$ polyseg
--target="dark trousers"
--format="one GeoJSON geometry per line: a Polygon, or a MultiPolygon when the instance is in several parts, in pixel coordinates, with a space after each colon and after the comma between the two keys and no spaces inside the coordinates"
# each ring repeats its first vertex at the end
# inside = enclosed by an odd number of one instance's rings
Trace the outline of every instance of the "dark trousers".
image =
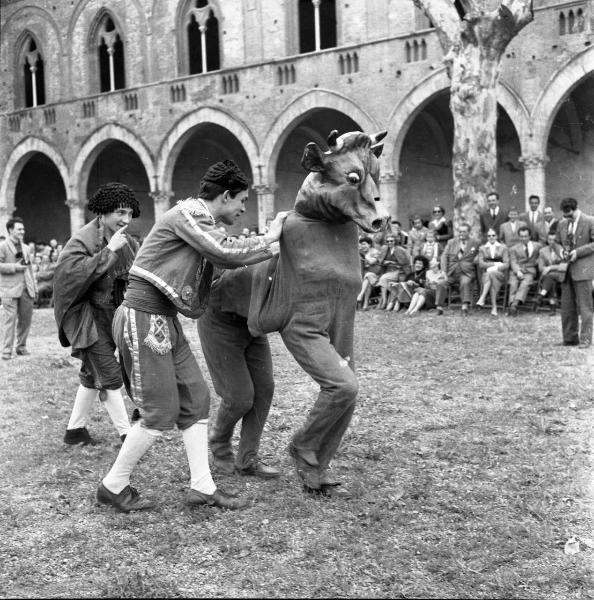
{"type": "Polygon", "coordinates": [[[592,295],[592,280],[576,281],[572,279],[570,272],[568,272],[565,280],[562,285],[561,306],[561,317],[563,337],[563,341],[567,343],[579,343],[590,344],[592,340],[593,312],[594,311],[592,295]],[[581,319],[581,329],[579,323],[579,319],[581,319]]]}
{"type": "Polygon", "coordinates": [[[246,319],[238,315],[209,308],[198,320],[198,331],[203,352],[214,387],[221,400],[215,421],[209,432],[209,445],[214,455],[220,458],[232,457],[231,440],[236,424],[241,420],[241,429],[237,454],[235,462],[238,468],[246,468],[257,457],[263,429],[268,416],[274,392],[273,368],[269,344],[266,336],[252,337],[249,332],[246,319]]]}
{"type": "Polygon", "coordinates": [[[351,420],[355,407],[358,390],[358,384],[354,371],[353,348],[353,330],[355,302],[347,302],[342,298],[337,298],[334,307],[328,306],[324,301],[317,308],[315,302],[303,307],[303,312],[297,307],[287,327],[281,331],[282,338],[287,348],[299,364],[320,386],[320,392],[302,427],[293,437],[293,443],[297,450],[304,450],[313,452],[317,458],[321,470],[327,468],[338,448],[351,420]]]}

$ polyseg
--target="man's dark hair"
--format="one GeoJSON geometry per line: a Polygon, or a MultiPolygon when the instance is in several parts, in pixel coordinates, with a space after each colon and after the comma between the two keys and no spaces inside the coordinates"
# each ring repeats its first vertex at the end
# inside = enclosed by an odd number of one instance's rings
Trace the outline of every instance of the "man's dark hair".
{"type": "Polygon", "coordinates": [[[526,231],[529,233],[531,233],[529,227],[528,227],[524,225],[518,228],[518,236],[521,232],[526,231]]]}
{"type": "Polygon", "coordinates": [[[369,244],[371,247],[373,244],[373,242],[371,238],[364,236],[359,239],[359,243],[365,242],[369,244]]]}
{"type": "Polygon", "coordinates": [[[12,217],[6,224],[6,228],[8,232],[12,231],[12,230],[17,223],[24,224],[23,220],[19,217],[12,217]]]}
{"type": "Polygon", "coordinates": [[[201,199],[208,200],[212,200],[222,193],[228,190],[233,198],[239,193],[248,189],[249,185],[249,181],[246,176],[232,160],[222,160],[210,166],[201,180],[198,194],[201,199]]]}
{"type": "Polygon", "coordinates": [[[500,197],[498,192],[494,191],[490,191],[492,192],[487,193],[487,199],[490,196],[494,196],[499,200],[500,197]]]}
{"type": "Polygon", "coordinates": [[[133,209],[132,217],[137,218],[140,214],[140,209],[139,204],[132,189],[123,183],[111,182],[100,186],[88,202],[88,210],[98,215],[107,214],[113,212],[121,207],[127,207],[133,209]]]}
{"type": "Polygon", "coordinates": [[[538,200],[540,203],[540,197],[537,195],[533,194],[531,195],[530,195],[528,199],[529,201],[534,198],[538,200]]]}
{"type": "Polygon", "coordinates": [[[561,200],[560,206],[560,210],[563,212],[576,210],[578,205],[577,200],[569,197],[570,198],[565,198],[561,200]]]}

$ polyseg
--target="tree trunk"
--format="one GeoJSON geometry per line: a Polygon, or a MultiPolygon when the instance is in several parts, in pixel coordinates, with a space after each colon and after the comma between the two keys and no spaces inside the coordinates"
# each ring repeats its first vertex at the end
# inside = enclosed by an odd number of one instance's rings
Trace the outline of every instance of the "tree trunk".
{"type": "Polygon", "coordinates": [[[496,90],[499,67],[499,57],[478,45],[468,44],[452,57],[451,68],[451,84],[450,107],[454,122],[454,134],[452,158],[454,206],[454,224],[464,221],[468,222],[474,235],[480,235],[479,212],[485,208],[486,195],[491,191],[497,191],[497,164],[496,141],[497,107],[496,90]]]}

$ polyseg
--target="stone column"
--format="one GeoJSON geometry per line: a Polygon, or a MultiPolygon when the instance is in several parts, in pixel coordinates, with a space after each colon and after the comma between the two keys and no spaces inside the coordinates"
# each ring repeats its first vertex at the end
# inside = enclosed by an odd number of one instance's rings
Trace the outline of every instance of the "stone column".
{"type": "Polygon", "coordinates": [[[71,236],[85,225],[85,209],[86,203],[77,198],[68,198],[65,203],[70,208],[70,220],[71,236]]]}
{"type": "Polygon", "coordinates": [[[154,205],[154,215],[155,221],[167,211],[170,207],[170,200],[174,195],[174,191],[163,191],[157,190],[148,194],[153,199],[154,205]]]}
{"type": "Polygon", "coordinates": [[[398,183],[399,175],[392,172],[385,172],[379,177],[380,197],[381,201],[383,202],[391,217],[391,220],[398,220],[398,183]]]}
{"type": "Polygon", "coordinates": [[[0,230],[3,235],[7,236],[6,224],[11,217],[14,210],[14,206],[0,206],[0,230]]]}
{"type": "Polygon", "coordinates": [[[550,159],[547,156],[538,154],[530,154],[519,157],[519,161],[524,165],[525,206],[525,210],[529,210],[528,199],[530,195],[536,195],[540,197],[541,201],[541,207],[546,206],[546,165],[550,159]]]}
{"type": "Polygon", "coordinates": [[[251,186],[256,193],[257,195],[258,221],[258,227],[259,233],[263,233],[265,229],[268,220],[274,217],[274,193],[278,187],[275,183],[270,184],[263,184],[251,186]]]}

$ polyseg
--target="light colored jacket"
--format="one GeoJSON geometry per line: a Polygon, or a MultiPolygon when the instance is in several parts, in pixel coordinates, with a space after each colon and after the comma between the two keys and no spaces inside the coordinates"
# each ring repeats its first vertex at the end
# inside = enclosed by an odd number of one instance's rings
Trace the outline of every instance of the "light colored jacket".
{"type": "Polygon", "coordinates": [[[18,271],[17,266],[19,262],[16,257],[17,250],[15,244],[9,239],[0,242],[0,297],[7,298],[20,298],[26,289],[31,297],[35,297],[37,290],[37,286],[33,270],[31,257],[28,247],[23,242],[22,247],[23,259],[27,263],[27,268],[23,271],[18,271]]]}

